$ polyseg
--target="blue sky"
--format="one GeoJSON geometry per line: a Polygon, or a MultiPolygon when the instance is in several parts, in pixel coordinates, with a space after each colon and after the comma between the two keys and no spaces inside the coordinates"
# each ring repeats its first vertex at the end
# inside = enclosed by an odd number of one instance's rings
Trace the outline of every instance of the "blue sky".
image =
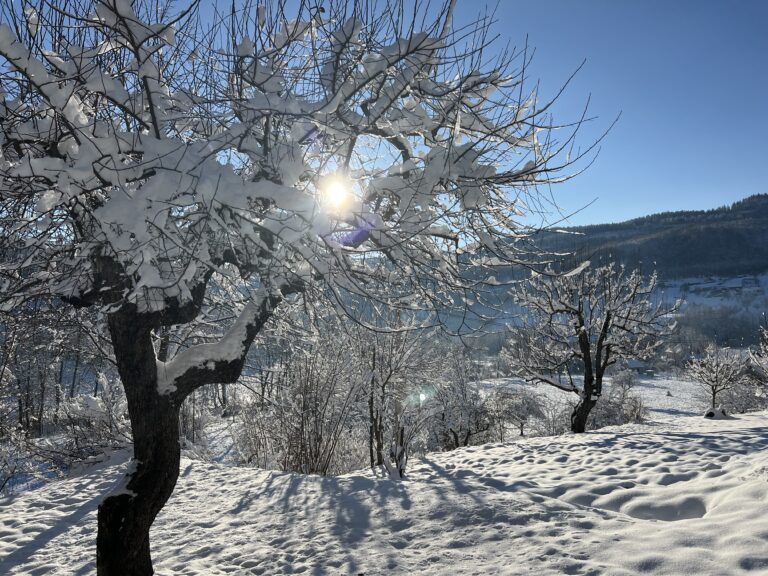
{"type": "MultiPolygon", "coordinates": [[[[602,144],[600,155],[588,172],[552,190],[564,213],[586,208],[569,218],[568,224],[613,222],[660,211],[714,208],[756,193],[768,193],[768,0],[538,0],[534,2],[500,0],[495,30],[514,45],[522,46],[526,39],[536,50],[531,76],[541,81],[541,96],[552,95],[585,58],[586,63],[566,92],[556,110],[557,120],[577,119],[587,98],[591,96],[590,111],[600,118],[582,133],[581,142],[588,145],[621,111],[622,117],[602,144]]],[[[458,0],[456,25],[471,20],[483,8],[484,2],[458,0]]]]}
{"type": "MultiPolygon", "coordinates": [[[[594,142],[621,112],[621,118],[602,143],[599,157],[586,173],[551,190],[562,213],[570,215],[563,225],[615,222],[662,211],[709,209],[725,205],[753,194],[768,192],[768,0],[464,0],[457,0],[455,26],[469,23],[487,10],[497,12],[493,31],[500,36],[495,45],[501,50],[507,43],[522,48],[526,41],[536,52],[529,74],[532,82],[539,81],[541,99],[553,96],[583,61],[587,60],[554,109],[555,121],[577,121],[589,97],[591,114],[599,118],[583,130],[579,141],[584,147],[594,142]]],[[[443,0],[420,0],[430,5],[426,13],[435,12],[443,0]]],[[[556,223],[561,217],[554,213],[548,220],[556,223]]],[[[203,6],[210,6],[213,0],[203,0],[203,6]]]]}

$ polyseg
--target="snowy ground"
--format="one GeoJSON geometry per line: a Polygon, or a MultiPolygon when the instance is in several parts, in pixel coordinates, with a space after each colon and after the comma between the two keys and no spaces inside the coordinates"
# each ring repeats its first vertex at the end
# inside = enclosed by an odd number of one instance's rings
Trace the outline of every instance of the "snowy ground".
{"type": "MultiPolygon", "coordinates": [[[[488,445],[433,455],[412,463],[408,481],[371,478],[370,474],[325,478],[233,468],[184,459],[178,488],[153,529],[153,553],[159,575],[281,574],[607,574],[668,574],[683,575],[768,574],[768,412],[716,421],[679,416],[654,423],[607,429],[583,435],[533,439],[506,445],[488,445]]],[[[124,464],[99,469],[0,501],[0,574],[53,574],[82,575],[94,573],[95,511],[101,496],[115,486],[124,464]]]]}

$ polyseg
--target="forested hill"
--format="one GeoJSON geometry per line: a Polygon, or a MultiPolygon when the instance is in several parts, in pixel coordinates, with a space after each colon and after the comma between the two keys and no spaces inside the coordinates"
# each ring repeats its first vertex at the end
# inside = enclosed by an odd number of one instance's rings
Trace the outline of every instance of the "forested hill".
{"type": "Polygon", "coordinates": [[[566,233],[544,232],[535,239],[539,248],[549,251],[574,253],[577,260],[606,257],[647,272],[656,269],[662,278],[669,279],[707,275],[732,276],[743,274],[758,274],[768,271],[768,193],[752,196],[728,206],[706,211],[684,211],[659,213],[619,223],[568,228],[566,233]]]}

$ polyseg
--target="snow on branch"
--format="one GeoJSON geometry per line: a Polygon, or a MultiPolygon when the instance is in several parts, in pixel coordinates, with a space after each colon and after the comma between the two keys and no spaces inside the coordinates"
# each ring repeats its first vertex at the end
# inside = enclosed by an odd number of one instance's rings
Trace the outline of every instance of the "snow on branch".
{"type": "Polygon", "coordinates": [[[184,397],[197,388],[209,383],[233,383],[239,378],[246,355],[255,337],[272,315],[283,297],[297,288],[285,284],[284,291],[279,290],[269,293],[261,288],[255,297],[247,302],[232,325],[216,342],[197,344],[182,350],[172,359],[165,362],[157,360],[157,386],[160,393],[184,397]]]}
{"type": "Polygon", "coordinates": [[[174,311],[199,309],[200,291],[224,284],[252,287],[276,277],[323,283],[345,314],[351,301],[367,300],[410,311],[434,312],[457,308],[480,323],[502,312],[498,281],[526,256],[520,241],[530,231],[520,218],[538,196],[537,186],[568,177],[586,157],[568,157],[574,133],[557,142],[548,107],[526,83],[527,52],[507,53],[488,59],[487,20],[452,28],[453,1],[446,3],[437,20],[374,13],[355,3],[330,2],[323,9],[304,1],[290,15],[283,4],[265,7],[246,2],[203,20],[196,4],[158,11],[141,1],[35,2],[35,30],[14,10],[0,30],[0,151],[0,242],[7,259],[0,267],[1,305],[9,309],[25,299],[53,295],[81,305],[99,305],[108,313],[130,304],[141,314],[187,319],[174,311]],[[346,200],[330,209],[322,185],[330,176],[346,183],[346,200]]]}

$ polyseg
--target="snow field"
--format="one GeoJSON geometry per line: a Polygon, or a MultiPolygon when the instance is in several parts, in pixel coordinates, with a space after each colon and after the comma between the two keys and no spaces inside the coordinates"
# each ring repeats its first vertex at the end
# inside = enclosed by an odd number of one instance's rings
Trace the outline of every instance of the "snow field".
{"type": "MultiPolygon", "coordinates": [[[[502,574],[711,575],[768,574],[768,412],[715,421],[698,417],[611,428],[576,436],[536,438],[511,444],[471,447],[414,461],[405,482],[374,478],[367,473],[327,478],[228,467],[184,459],[177,489],[153,528],[153,555],[159,575],[290,574],[502,574]]],[[[90,470],[84,475],[22,494],[0,504],[0,574],[90,574],[94,572],[96,508],[101,496],[117,484],[124,464],[90,470]]]]}
{"type": "MultiPolygon", "coordinates": [[[[648,418],[654,420],[663,420],[680,416],[697,416],[703,414],[708,405],[701,398],[701,388],[693,381],[667,374],[661,374],[654,376],[637,375],[637,383],[631,390],[631,395],[640,397],[648,412],[648,418]]],[[[477,382],[478,387],[482,392],[487,394],[498,388],[505,388],[527,390],[538,398],[544,398],[567,405],[577,400],[576,394],[543,384],[531,385],[518,378],[494,378],[477,382]]],[[[604,381],[604,397],[609,393],[612,383],[612,376],[607,376],[604,381]]],[[[580,376],[574,378],[581,387],[580,376]]]]}
{"type": "Polygon", "coordinates": [[[566,512],[570,523],[557,522],[520,545],[534,549],[549,546],[552,555],[561,556],[560,565],[545,573],[602,574],[768,574],[768,457],[759,452],[768,448],[766,413],[715,422],[697,418],[682,418],[675,424],[614,427],[580,436],[541,438],[519,443],[513,455],[508,446],[468,448],[449,461],[449,455],[436,455],[435,460],[444,461],[454,475],[470,477],[500,489],[531,494],[538,498],[575,506],[566,512]]]}

